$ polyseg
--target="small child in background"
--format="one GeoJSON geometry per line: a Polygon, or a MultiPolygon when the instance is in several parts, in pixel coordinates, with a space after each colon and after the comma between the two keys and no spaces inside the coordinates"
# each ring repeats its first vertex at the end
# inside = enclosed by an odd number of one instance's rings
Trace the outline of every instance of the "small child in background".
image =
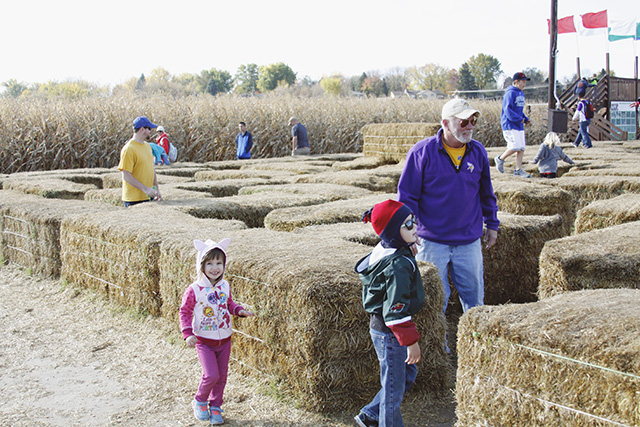
{"type": "Polygon", "coordinates": [[[419,244],[416,220],[409,207],[398,201],[388,200],[376,205],[364,214],[363,222],[371,222],[375,231],[381,237],[381,242],[365,257],[358,262],[355,268],[363,284],[363,305],[370,318],[370,333],[380,365],[380,376],[381,388],[372,401],[361,409],[355,420],[360,427],[378,426],[383,427],[403,427],[403,421],[400,408],[405,392],[413,385],[417,375],[416,363],[420,362],[421,354],[418,342],[420,335],[412,318],[424,305],[424,291],[420,273],[411,248],[414,244],[419,244]]]}
{"type": "Polygon", "coordinates": [[[226,251],[231,240],[226,238],[217,243],[211,240],[202,241],[194,239],[194,246],[198,252],[196,264],[197,278],[184,292],[179,314],[182,333],[187,345],[196,349],[203,371],[202,377],[192,405],[195,417],[202,421],[209,421],[213,425],[223,424],[222,410],[223,394],[226,384],[231,346],[232,324],[231,315],[243,317],[255,315],[234,302],[232,298],[229,283],[223,279],[226,263],[226,251]]]}
{"type": "Polygon", "coordinates": [[[169,165],[170,163],[169,159],[163,148],[157,144],[152,142],[149,142],[150,147],[151,147],[154,158],[154,165],[161,164],[169,165]]]}
{"type": "Polygon", "coordinates": [[[592,142],[589,133],[589,126],[592,118],[587,117],[587,111],[591,106],[590,102],[582,92],[578,94],[579,101],[573,117],[573,120],[579,119],[579,129],[578,134],[574,143],[574,147],[579,147],[581,143],[586,148],[592,148],[592,142]]]}
{"type": "Polygon", "coordinates": [[[557,174],[557,164],[559,158],[570,164],[576,164],[573,160],[563,152],[562,148],[559,146],[560,140],[557,134],[553,132],[549,132],[544,139],[534,159],[529,162],[533,164],[539,163],[538,167],[541,177],[548,178],[556,178],[557,174]]]}

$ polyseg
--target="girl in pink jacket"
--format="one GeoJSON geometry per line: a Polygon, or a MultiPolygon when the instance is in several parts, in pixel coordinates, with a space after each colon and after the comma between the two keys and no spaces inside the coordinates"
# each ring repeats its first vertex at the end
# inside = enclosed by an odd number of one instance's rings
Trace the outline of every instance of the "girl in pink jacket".
{"type": "Polygon", "coordinates": [[[255,316],[252,312],[245,309],[232,300],[229,283],[223,279],[226,262],[226,250],[231,240],[226,238],[217,243],[211,240],[204,241],[194,240],[194,246],[198,252],[196,264],[197,278],[184,292],[179,313],[181,328],[187,346],[196,348],[203,372],[202,378],[192,404],[195,416],[198,420],[207,421],[214,425],[223,424],[222,408],[224,388],[226,384],[231,345],[232,325],[231,314],[242,317],[255,316]]]}

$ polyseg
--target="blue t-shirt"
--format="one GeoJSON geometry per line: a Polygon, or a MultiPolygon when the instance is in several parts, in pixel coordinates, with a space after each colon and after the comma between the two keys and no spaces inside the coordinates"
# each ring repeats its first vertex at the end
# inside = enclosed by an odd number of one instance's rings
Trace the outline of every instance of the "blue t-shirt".
{"type": "Polygon", "coordinates": [[[309,147],[308,135],[306,127],[300,123],[296,123],[292,128],[292,137],[297,137],[297,148],[309,147]]]}

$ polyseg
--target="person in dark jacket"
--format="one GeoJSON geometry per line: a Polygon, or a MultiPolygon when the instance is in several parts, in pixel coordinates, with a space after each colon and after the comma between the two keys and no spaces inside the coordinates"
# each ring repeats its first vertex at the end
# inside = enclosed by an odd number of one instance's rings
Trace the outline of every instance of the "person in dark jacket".
{"type": "Polygon", "coordinates": [[[482,243],[483,234],[487,249],[496,243],[499,226],[497,200],[493,190],[490,174],[490,165],[486,150],[482,144],[472,138],[473,130],[480,113],[463,99],[453,99],[445,104],[442,110],[442,127],[435,136],[417,143],[409,150],[398,186],[398,200],[406,204],[416,215],[418,222],[418,235],[423,241],[415,258],[433,263],[438,269],[444,292],[444,313],[451,293],[449,275],[458,293],[464,311],[484,303],[484,289],[482,243]],[[486,233],[482,230],[486,224],[486,233]]]}
{"type": "Polygon", "coordinates": [[[355,420],[359,426],[403,427],[403,423],[400,407],[404,394],[413,384],[417,375],[416,363],[420,362],[421,354],[418,342],[420,335],[412,318],[424,305],[424,291],[420,274],[411,247],[419,243],[416,220],[409,207],[395,200],[388,200],[376,205],[364,214],[363,221],[372,223],[374,229],[382,241],[365,257],[358,262],[355,268],[363,284],[363,305],[370,318],[370,333],[380,364],[381,388],[372,401],[362,408],[355,420]]]}

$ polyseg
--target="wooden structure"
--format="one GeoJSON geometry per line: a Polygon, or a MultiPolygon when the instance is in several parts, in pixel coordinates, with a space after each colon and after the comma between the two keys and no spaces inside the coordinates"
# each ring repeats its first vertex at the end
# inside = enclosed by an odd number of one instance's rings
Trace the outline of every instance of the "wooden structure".
{"type": "MultiPolygon", "coordinates": [[[[605,76],[594,86],[587,89],[586,96],[592,103],[596,111],[589,128],[589,133],[592,139],[597,140],[627,140],[628,136],[626,132],[611,123],[611,101],[626,101],[633,102],[636,98],[636,79],[622,78],[610,76],[605,76]]],[[[575,80],[559,97],[563,109],[567,111],[571,117],[575,112],[578,103],[578,99],[574,93],[575,88],[579,80],[575,80]]],[[[577,121],[569,121],[568,137],[574,140],[578,132],[578,125],[577,121]]]]}

